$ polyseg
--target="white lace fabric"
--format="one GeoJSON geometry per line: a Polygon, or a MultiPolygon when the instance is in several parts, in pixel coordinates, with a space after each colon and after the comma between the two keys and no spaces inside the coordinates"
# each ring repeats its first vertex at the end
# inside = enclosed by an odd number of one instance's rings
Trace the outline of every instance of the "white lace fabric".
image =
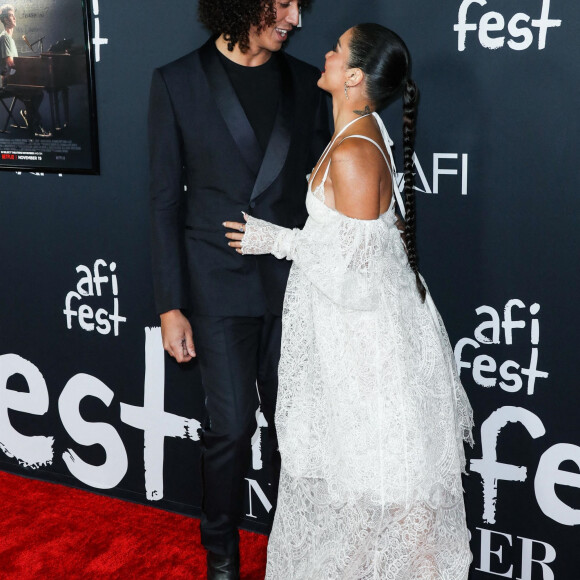
{"type": "MultiPolygon", "coordinates": [[[[389,232],[387,221],[394,223],[395,217],[392,213],[388,221],[386,216],[380,220],[356,220],[342,215],[342,219],[335,219],[332,227],[326,227],[327,223],[309,219],[303,230],[291,230],[248,216],[245,234],[242,243],[242,253],[247,254],[271,253],[277,257],[294,261],[296,268],[300,268],[310,281],[335,302],[349,308],[364,310],[375,310],[378,305],[378,284],[384,264],[377,258],[380,253],[385,251],[385,246],[392,243],[392,233],[399,238],[399,230],[389,232]]],[[[400,239],[394,241],[402,249],[400,239]]],[[[335,212],[337,218],[341,215],[335,212]]]]}
{"type": "Polygon", "coordinates": [[[461,475],[465,462],[463,440],[471,441],[472,411],[456,372],[452,351],[442,321],[430,298],[421,302],[396,223],[393,207],[376,220],[357,220],[343,215],[323,204],[323,190],[307,193],[309,218],[303,230],[289,230],[249,216],[242,246],[243,253],[270,253],[293,261],[285,297],[276,424],[283,461],[277,509],[268,549],[267,580],[291,579],[466,580],[471,557],[464,511],[461,475]]]}

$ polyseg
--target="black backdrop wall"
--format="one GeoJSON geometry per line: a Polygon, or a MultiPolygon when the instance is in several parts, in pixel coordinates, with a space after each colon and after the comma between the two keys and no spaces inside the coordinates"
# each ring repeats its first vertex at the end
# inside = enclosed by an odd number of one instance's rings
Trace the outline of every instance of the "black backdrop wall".
{"type": "MultiPolygon", "coordinates": [[[[316,65],[342,31],[358,21],[379,21],[401,33],[414,57],[414,76],[422,92],[417,148],[418,224],[421,267],[446,322],[466,388],[476,410],[476,445],[469,455],[465,489],[474,558],[472,578],[506,577],[524,580],[577,578],[580,513],[580,445],[577,337],[580,323],[579,290],[578,166],[575,146],[579,129],[577,106],[579,4],[562,0],[449,0],[440,4],[426,0],[347,2],[316,0],[287,51],[316,65]]],[[[93,177],[1,173],[0,178],[0,253],[2,264],[0,291],[0,468],[195,515],[200,502],[196,429],[204,415],[196,364],[181,369],[163,356],[152,300],[148,230],[146,111],[151,70],[199,46],[208,34],[197,24],[194,0],[105,2],[93,1],[92,8],[102,175],[93,177]]],[[[254,441],[253,469],[249,472],[245,526],[261,531],[269,505],[268,488],[261,462],[259,428],[254,441]]],[[[397,103],[383,115],[401,155],[401,105],[397,103]]]]}

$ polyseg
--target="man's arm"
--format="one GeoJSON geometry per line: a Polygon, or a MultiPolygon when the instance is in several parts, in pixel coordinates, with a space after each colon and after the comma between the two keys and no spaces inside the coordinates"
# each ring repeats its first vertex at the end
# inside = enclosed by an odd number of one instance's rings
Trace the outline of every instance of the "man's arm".
{"type": "Polygon", "coordinates": [[[149,109],[150,180],[151,242],[156,309],[160,314],[164,349],[179,362],[187,362],[196,356],[190,323],[180,310],[187,307],[185,262],[182,238],[182,223],[181,213],[184,195],[182,182],[183,162],[180,131],[176,121],[171,99],[161,72],[156,70],[152,78],[149,109]]]}
{"type": "Polygon", "coordinates": [[[182,208],[184,204],[184,194],[182,181],[183,161],[180,130],[175,119],[172,102],[164,80],[160,71],[156,70],[153,75],[150,97],[148,126],[149,130],[151,238],[156,309],[160,313],[175,309],[183,309],[188,307],[187,297],[183,239],[182,208]]]}

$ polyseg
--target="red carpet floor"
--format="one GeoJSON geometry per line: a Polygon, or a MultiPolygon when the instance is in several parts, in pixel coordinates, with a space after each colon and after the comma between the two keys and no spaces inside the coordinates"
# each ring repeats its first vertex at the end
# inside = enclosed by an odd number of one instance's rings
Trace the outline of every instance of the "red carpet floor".
{"type": "MultiPolygon", "coordinates": [[[[153,508],[109,498],[83,491],[0,472],[0,491],[2,502],[2,515],[0,521],[0,578],[4,580],[135,579],[144,580],[187,579],[200,580],[205,578],[205,552],[200,546],[199,521],[153,508]]],[[[243,580],[262,580],[264,576],[267,537],[247,532],[241,532],[242,575],[243,580]]]]}

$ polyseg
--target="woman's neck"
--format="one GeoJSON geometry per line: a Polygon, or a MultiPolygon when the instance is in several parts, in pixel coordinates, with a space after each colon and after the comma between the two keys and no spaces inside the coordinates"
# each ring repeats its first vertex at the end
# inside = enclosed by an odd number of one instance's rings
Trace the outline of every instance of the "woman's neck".
{"type": "Polygon", "coordinates": [[[353,120],[372,113],[372,109],[367,101],[362,99],[358,100],[351,99],[347,100],[341,97],[339,100],[333,98],[333,112],[335,135],[339,132],[349,123],[353,120]]]}

